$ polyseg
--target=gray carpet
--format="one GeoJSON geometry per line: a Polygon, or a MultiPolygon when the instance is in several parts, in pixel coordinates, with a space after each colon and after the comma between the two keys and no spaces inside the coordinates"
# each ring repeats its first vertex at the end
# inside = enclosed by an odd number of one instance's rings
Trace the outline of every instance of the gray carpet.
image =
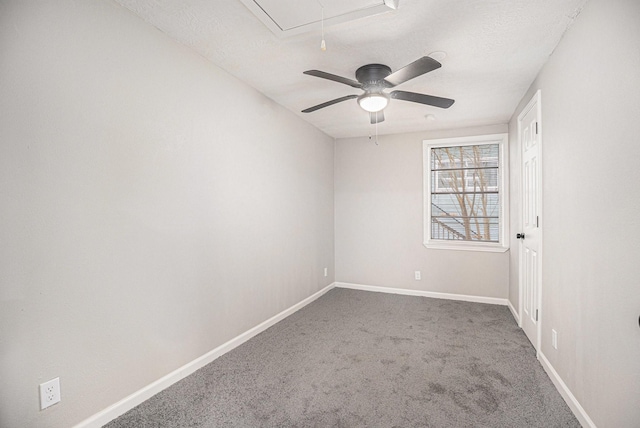
{"type": "Polygon", "coordinates": [[[108,428],[131,427],[581,427],[536,359],[534,350],[506,307],[492,305],[339,289],[334,289],[308,306],[108,424],[108,428]]]}

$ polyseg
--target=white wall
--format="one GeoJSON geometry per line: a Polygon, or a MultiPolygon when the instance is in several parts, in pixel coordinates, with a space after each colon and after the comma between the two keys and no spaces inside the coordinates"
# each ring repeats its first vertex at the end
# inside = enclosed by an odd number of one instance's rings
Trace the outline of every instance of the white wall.
{"type": "Polygon", "coordinates": [[[336,141],[335,156],[335,169],[336,281],[396,288],[497,298],[506,298],[508,294],[508,254],[483,252],[428,249],[423,245],[423,177],[422,141],[428,139],[490,134],[507,132],[507,124],[494,126],[447,131],[399,134],[379,136],[379,146],[367,138],[340,139],[336,141]],[[422,272],[422,280],[416,281],[413,276],[416,269],[422,272]]]}
{"type": "MultiPolygon", "coordinates": [[[[591,0],[568,31],[516,110],[510,125],[513,160],[511,170],[516,177],[520,170],[517,148],[517,116],[536,90],[542,90],[542,117],[544,204],[542,215],[544,242],[542,286],[542,351],[598,428],[640,427],[640,329],[638,323],[640,312],[639,216],[640,208],[640,140],[640,3],[636,0],[591,0]],[[559,337],[558,351],[551,347],[551,329],[557,329],[559,337]]],[[[517,308],[517,251],[512,247],[510,290],[510,300],[517,308]]],[[[512,197],[512,219],[518,222],[519,200],[512,197]]]]}
{"type": "Polygon", "coordinates": [[[1,1],[0,5],[0,344],[0,427],[69,427],[298,302],[333,282],[333,140],[250,88],[169,38],[111,1],[1,1]],[[61,377],[62,403],[39,412],[38,384],[57,376],[61,377]],[[323,277],[324,266],[329,267],[330,277],[323,277]]]}

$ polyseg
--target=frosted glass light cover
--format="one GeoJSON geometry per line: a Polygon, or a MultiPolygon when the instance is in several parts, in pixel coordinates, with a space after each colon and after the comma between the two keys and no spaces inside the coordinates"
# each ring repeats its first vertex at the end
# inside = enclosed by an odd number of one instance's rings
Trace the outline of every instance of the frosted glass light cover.
{"type": "Polygon", "coordinates": [[[369,112],[377,112],[383,110],[387,106],[388,102],[388,97],[382,94],[365,94],[358,98],[358,102],[361,107],[365,110],[369,112]]]}

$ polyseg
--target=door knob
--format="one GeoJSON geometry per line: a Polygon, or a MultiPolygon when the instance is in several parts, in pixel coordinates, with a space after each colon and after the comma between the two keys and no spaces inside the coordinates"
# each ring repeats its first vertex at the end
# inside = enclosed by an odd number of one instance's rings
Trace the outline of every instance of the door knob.
{"type": "Polygon", "coordinates": [[[525,234],[523,233],[518,233],[516,237],[518,239],[523,239],[524,241],[525,237],[525,234]]]}

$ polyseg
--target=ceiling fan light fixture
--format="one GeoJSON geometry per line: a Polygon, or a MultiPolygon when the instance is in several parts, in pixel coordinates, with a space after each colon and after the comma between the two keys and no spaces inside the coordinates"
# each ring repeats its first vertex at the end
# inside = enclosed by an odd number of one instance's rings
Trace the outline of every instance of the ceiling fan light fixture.
{"type": "Polygon", "coordinates": [[[389,97],[383,93],[366,93],[357,98],[357,100],[361,108],[362,108],[366,111],[373,113],[378,112],[384,109],[387,105],[389,101],[389,97]]]}
{"type": "Polygon", "coordinates": [[[411,102],[445,109],[454,104],[455,100],[424,94],[399,90],[395,90],[385,94],[384,89],[392,88],[417,77],[440,68],[443,64],[430,57],[424,56],[404,67],[392,72],[390,67],[382,64],[367,64],[358,68],[355,73],[356,80],[351,79],[318,70],[306,70],[303,74],[333,81],[364,91],[360,96],[353,94],[334,99],[303,110],[302,113],[310,113],[329,106],[355,98],[362,109],[370,113],[370,118],[372,125],[385,121],[383,111],[391,99],[411,102]]]}

